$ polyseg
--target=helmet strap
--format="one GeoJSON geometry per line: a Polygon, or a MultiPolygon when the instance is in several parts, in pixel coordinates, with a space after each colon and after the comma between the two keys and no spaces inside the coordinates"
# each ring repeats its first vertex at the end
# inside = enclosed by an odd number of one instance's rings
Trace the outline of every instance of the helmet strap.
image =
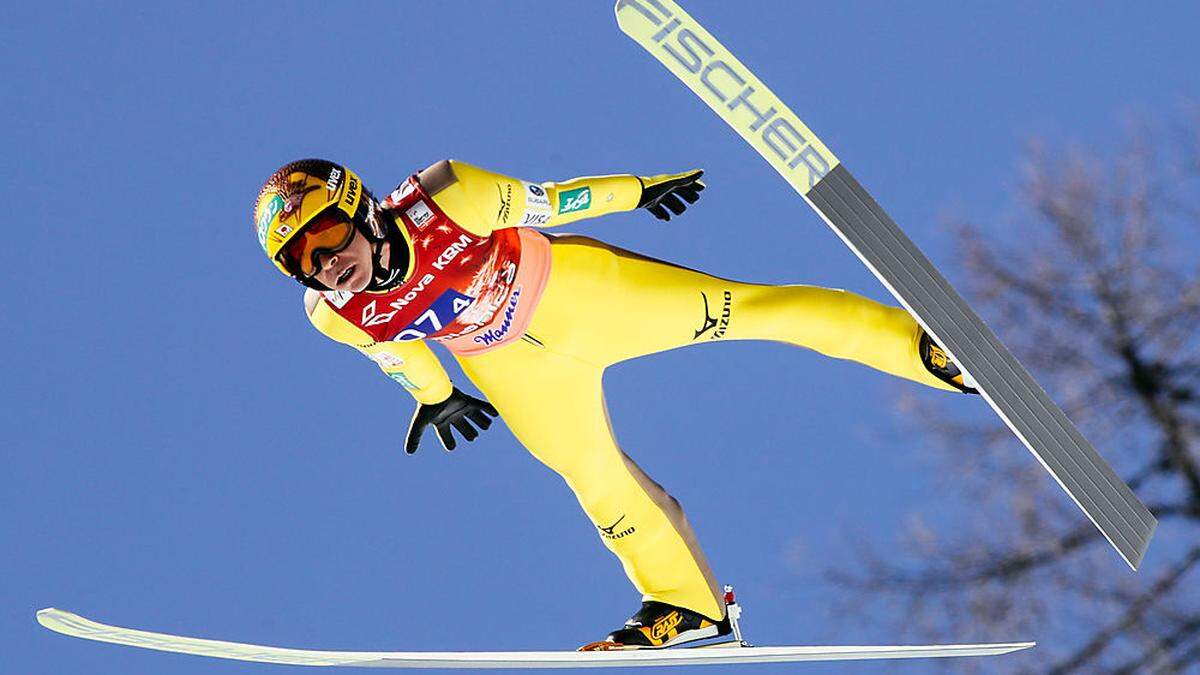
{"type": "Polygon", "coordinates": [[[382,265],[382,249],[385,241],[374,242],[372,281],[365,290],[374,291],[386,290],[394,286],[399,282],[404,270],[382,265]]]}

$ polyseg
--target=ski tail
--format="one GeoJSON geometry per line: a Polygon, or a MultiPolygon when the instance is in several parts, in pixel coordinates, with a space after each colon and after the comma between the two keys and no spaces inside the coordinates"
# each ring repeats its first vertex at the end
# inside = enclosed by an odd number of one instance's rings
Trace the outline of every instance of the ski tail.
{"type": "Polygon", "coordinates": [[[727,49],[672,0],[617,0],[615,10],[619,28],[671,71],[758,152],[796,190],[949,355],[979,384],[980,394],[1134,570],[1140,564],[1158,522],[1154,517],[949,283],[822,142],[794,113],[727,49]]]}

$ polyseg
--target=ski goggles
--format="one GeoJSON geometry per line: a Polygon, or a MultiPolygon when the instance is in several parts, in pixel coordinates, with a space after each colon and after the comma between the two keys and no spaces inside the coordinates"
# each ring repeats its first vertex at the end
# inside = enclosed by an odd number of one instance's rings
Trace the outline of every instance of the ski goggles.
{"type": "Polygon", "coordinates": [[[319,256],[339,253],[347,248],[353,239],[357,228],[344,214],[335,209],[329,209],[328,213],[322,214],[295,236],[279,251],[278,260],[292,276],[302,279],[309,279],[315,276],[320,270],[319,256]]]}

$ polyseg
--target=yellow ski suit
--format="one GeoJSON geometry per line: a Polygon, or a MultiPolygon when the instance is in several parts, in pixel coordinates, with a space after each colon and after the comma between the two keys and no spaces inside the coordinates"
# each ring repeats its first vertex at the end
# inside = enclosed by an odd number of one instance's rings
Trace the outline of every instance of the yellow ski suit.
{"type": "MultiPolygon", "coordinates": [[[[633,253],[587,237],[568,235],[552,237],[550,275],[523,339],[474,356],[456,356],[465,373],[495,407],[521,444],[568,483],[605,544],[620,560],[629,578],[644,598],[686,608],[716,620],[725,615],[719,588],[678,502],[625,455],[615,441],[604,402],[601,377],[608,366],[638,356],[713,340],[773,340],[808,348],[835,358],[849,359],[938,389],[955,390],[927,371],[918,354],[919,326],[908,313],[845,291],[802,285],[772,286],[730,281],[633,253]],[[581,318],[611,315],[619,311],[621,320],[595,321],[581,318]]],[[[305,304],[314,326],[333,339],[355,346],[426,405],[446,400],[452,388],[447,374],[424,341],[378,342],[331,310],[315,291],[308,291],[305,304]]],[[[426,185],[435,202],[457,223],[480,236],[505,226],[512,204],[503,201],[503,194],[521,191],[521,181],[456,161],[441,164],[439,185],[426,185]]],[[[554,208],[546,228],[637,207],[642,185],[634,175],[581,177],[562,183],[542,183],[554,208]],[[590,208],[560,213],[559,195],[576,195],[583,186],[591,190],[590,208]]]]}

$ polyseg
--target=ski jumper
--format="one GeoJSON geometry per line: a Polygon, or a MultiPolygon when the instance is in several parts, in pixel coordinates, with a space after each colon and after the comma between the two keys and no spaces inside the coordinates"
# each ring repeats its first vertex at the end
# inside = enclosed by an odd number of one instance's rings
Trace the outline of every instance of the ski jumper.
{"type": "Polygon", "coordinates": [[[321,332],[364,353],[423,404],[445,401],[453,387],[427,341],[444,344],[529,452],[567,481],[605,546],[619,558],[627,575],[644,598],[683,607],[718,620],[725,614],[718,586],[678,502],[621,450],[612,434],[601,379],[606,367],[641,355],[717,340],[773,340],[811,349],[829,356],[850,360],[936,388],[955,390],[925,369],[917,352],[921,329],[907,312],[844,291],[804,285],[770,286],[731,281],[633,253],[584,236],[549,237],[535,230],[636,208],[642,185],[634,175],[583,177],[560,183],[528,183],[452,160],[452,181],[431,194],[413,176],[384,201],[410,245],[410,267],[401,286],[383,293],[306,292],[305,305],[312,322],[321,332]],[[583,320],[612,314],[618,307],[621,321],[583,320]]]}

